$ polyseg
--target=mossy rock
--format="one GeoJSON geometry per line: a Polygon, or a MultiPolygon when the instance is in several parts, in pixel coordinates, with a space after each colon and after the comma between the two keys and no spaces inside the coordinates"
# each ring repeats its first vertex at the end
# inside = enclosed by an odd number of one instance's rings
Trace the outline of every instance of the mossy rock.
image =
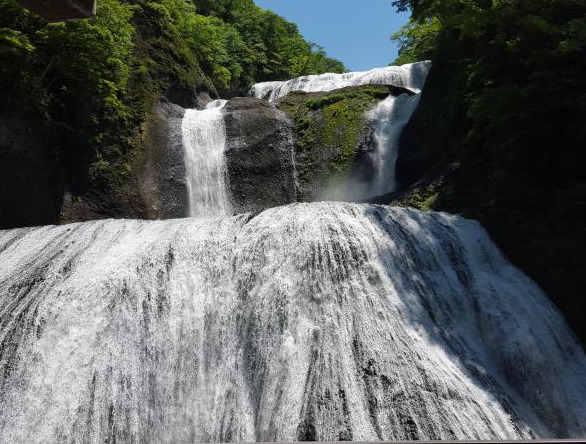
{"type": "Polygon", "coordinates": [[[295,152],[299,186],[298,195],[300,201],[312,201],[336,199],[353,174],[363,143],[370,136],[370,127],[367,116],[367,111],[373,108],[375,104],[391,95],[397,95],[407,92],[403,89],[388,86],[368,85],[346,88],[327,93],[312,93],[294,92],[277,101],[277,106],[294,121],[295,152]]]}

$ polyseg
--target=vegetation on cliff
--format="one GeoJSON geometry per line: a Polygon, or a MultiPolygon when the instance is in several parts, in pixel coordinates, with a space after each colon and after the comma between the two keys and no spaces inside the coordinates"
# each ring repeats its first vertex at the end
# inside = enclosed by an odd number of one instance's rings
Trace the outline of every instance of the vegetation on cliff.
{"type": "Polygon", "coordinates": [[[335,191],[348,182],[355,166],[362,142],[369,134],[366,112],[378,102],[393,93],[393,87],[368,85],[357,87],[350,87],[328,93],[311,93],[295,92],[281,99],[278,103],[279,108],[293,118],[296,147],[296,163],[299,186],[299,199],[303,201],[311,201],[336,198],[335,191]]]}
{"type": "MultiPolygon", "coordinates": [[[[345,70],[341,63],[327,57],[322,48],[304,40],[296,26],[273,13],[257,7],[252,0],[138,0],[134,1],[100,0],[95,19],[63,23],[48,23],[11,0],[0,0],[0,115],[19,116],[33,127],[49,129],[45,136],[47,149],[56,154],[60,177],[56,186],[70,189],[74,197],[72,202],[83,208],[79,211],[66,211],[71,220],[110,216],[144,217],[135,174],[142,161],[141,142],[154,103],[163,96],[185,107],[194,107],[196,92],[208,92],[212,95],[242,93],[255,81],[280,80],[299,75],[345,70]]],[[[7,182],[15,178],[5,171],[1,180],[7,182]]]]}
{"type": "Polygon", "coordinates": [[[403,138],[402,183],[412,188],[404,202],[425,208],[459,213],[480,220],[511,259],[533,277],[553,298],[582,338],[586,339],[586,300],[583,290],[586,285],[584,248],[586,244],[586,60],[586,3],[582,0],[402,0],[393,2],[399,9],[412,11],[412,21],[395,37],[402,46],[399,63],[430,58],[435,62],[419,108],[403,138]]]}

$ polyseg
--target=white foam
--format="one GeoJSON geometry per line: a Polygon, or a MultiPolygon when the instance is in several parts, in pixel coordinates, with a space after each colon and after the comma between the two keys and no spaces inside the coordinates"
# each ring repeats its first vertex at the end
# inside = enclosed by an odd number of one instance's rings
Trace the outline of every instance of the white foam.
{"type": "Polygon", "coordinates": [[[273,101],[294,91],[311,92],[327,92],[347,87],[372,84],[379,85],[388,85],[406,88],[415,93],[421,92],[431,65],[430,61],[425,61],[412,64],[384,67],[362,72],[352,72],[341,74],[333,73],[305,76],[282,82],[266,82],[253,85],[248,95],[273,101]]]}
{"type": "Polygon", "coordinates": [[[0,232],[0,443],[88,442],[159,443],[320,440],[494,439],[578,437],[586,436],[586,357],[562,318],[539,288],[504,258],[477,223],[449,215],[363,205],[323,203],[299,204],[268,210],[259,215],[210,220],[192,219],[153,222],[116,220],[0,232]]]}

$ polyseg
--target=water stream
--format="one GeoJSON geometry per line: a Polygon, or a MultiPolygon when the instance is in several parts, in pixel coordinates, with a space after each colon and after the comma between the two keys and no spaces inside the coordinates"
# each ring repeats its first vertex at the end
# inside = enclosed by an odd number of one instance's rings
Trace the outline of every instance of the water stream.
{"type": "Polygon", "coordinates": [[[347,87],[373,84],[374,85],[391,85],[408,89],[415,93],[421,92],[431,65],[430,61],[426,61],[400,66],[390,66],[362,72],[352,72],[341,74],[330,73],[317,75],[304,76],[281,82],[264,82],[253,85],[249,94],[258,98],[274,101],[294,91],[313,92],[326,92],[347,87]]]}
{"type": "Polygon", "coordinates": [[[183,143],[185,152],[185,163],[188,194],[188,214],[192,217],[219,217],[231,214],[231,206],[227,182],[227,171],[225,154],[226,140],[225,124],[222,113],[223,108],[227,102],[223,100],[212,101],[204,110],[187,109],[182,124],[183,143]]]}
{"type": "Polygon", "coordinates": [[[368,113],[368,119],[373,123],[373,154],[374,176],[369,190],[365,198],[380,196],[395,191],[397,186],[396,175],[396,165],[399,153],[400,138],[405,127],[409,122],[419,103],[421,95],[417,94],[413,95],[403,94],[397,97],[390,96],[378,104],[373,110],[368,113]]]}

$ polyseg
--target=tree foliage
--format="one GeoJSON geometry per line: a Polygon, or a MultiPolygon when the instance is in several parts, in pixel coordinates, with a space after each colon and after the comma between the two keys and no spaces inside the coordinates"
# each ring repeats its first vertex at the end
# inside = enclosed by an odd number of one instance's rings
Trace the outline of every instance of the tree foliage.
{"type": "Polygon", "coordinates": [[[195,89],[230,94],[245,93],[253,82],[286,79],[293,76],[345,70],[341,63],[328,57],[320,47],[304,40],[296,26],[275,14],[257,7],[252,0],[99,0],[97,14],[94,19],[59,23],[48,23],[11,0],[0,0],[0,115],[10,115],[17,111],[33,121],[42,121],[44,128],[52,128],[54,138],[67,185],[74,194],[97,192],[109,197],[126,186],[141,142],[141,132],[149,118],[154,103],[164,95],[184,106],[192,106],[185,97],[193,97],[195,89]]]}
{"type": "Polygon", "coordinates": [[[419,137],[429,154],[460,166],[460,173],[454,174],[439,195],[436,208],[457,211],[482,220],[509,255],[543,285],[586,339],[586,330],[577,323],[586,313],[586,302],[582,290],[586,282],[582,271],[586,266],[583,250],[586,245],[586,177],[584,168],[586,157],[586,2],[578,0],[403,0],[393,2],[398,9],[413,11],[411,22],[394,37],[401,43],[401,59],[434,59],[431,82],[441,78],[442,85],[433,86],[427,98],[423,98],[419,119],[435,120],[429,130],[435,134],[425,142],[419,137]],[[438,120],[436,112],[425,104],[432,102],[444,110],[443,117],[438,120]],[[436,152],[446,140],[441,155],[436,152]]]}
{"type": "Polygon", "coordinates": [[[270,80],[282,80],[301,75],[329,72],[344,72],[345,68],[342,63],[327,56],[323,48],[308,42],[301,36],[296,25],[287,21],[273,12],[261,9],[251,0],[221,0],[212,2],[205,0],[160,0],[170,13],[174,23],[199,59],[205,71],[213,78],[219,89],[224,90],[229,89],[236,90],[245,88],[254,82],[270,80]]]}

